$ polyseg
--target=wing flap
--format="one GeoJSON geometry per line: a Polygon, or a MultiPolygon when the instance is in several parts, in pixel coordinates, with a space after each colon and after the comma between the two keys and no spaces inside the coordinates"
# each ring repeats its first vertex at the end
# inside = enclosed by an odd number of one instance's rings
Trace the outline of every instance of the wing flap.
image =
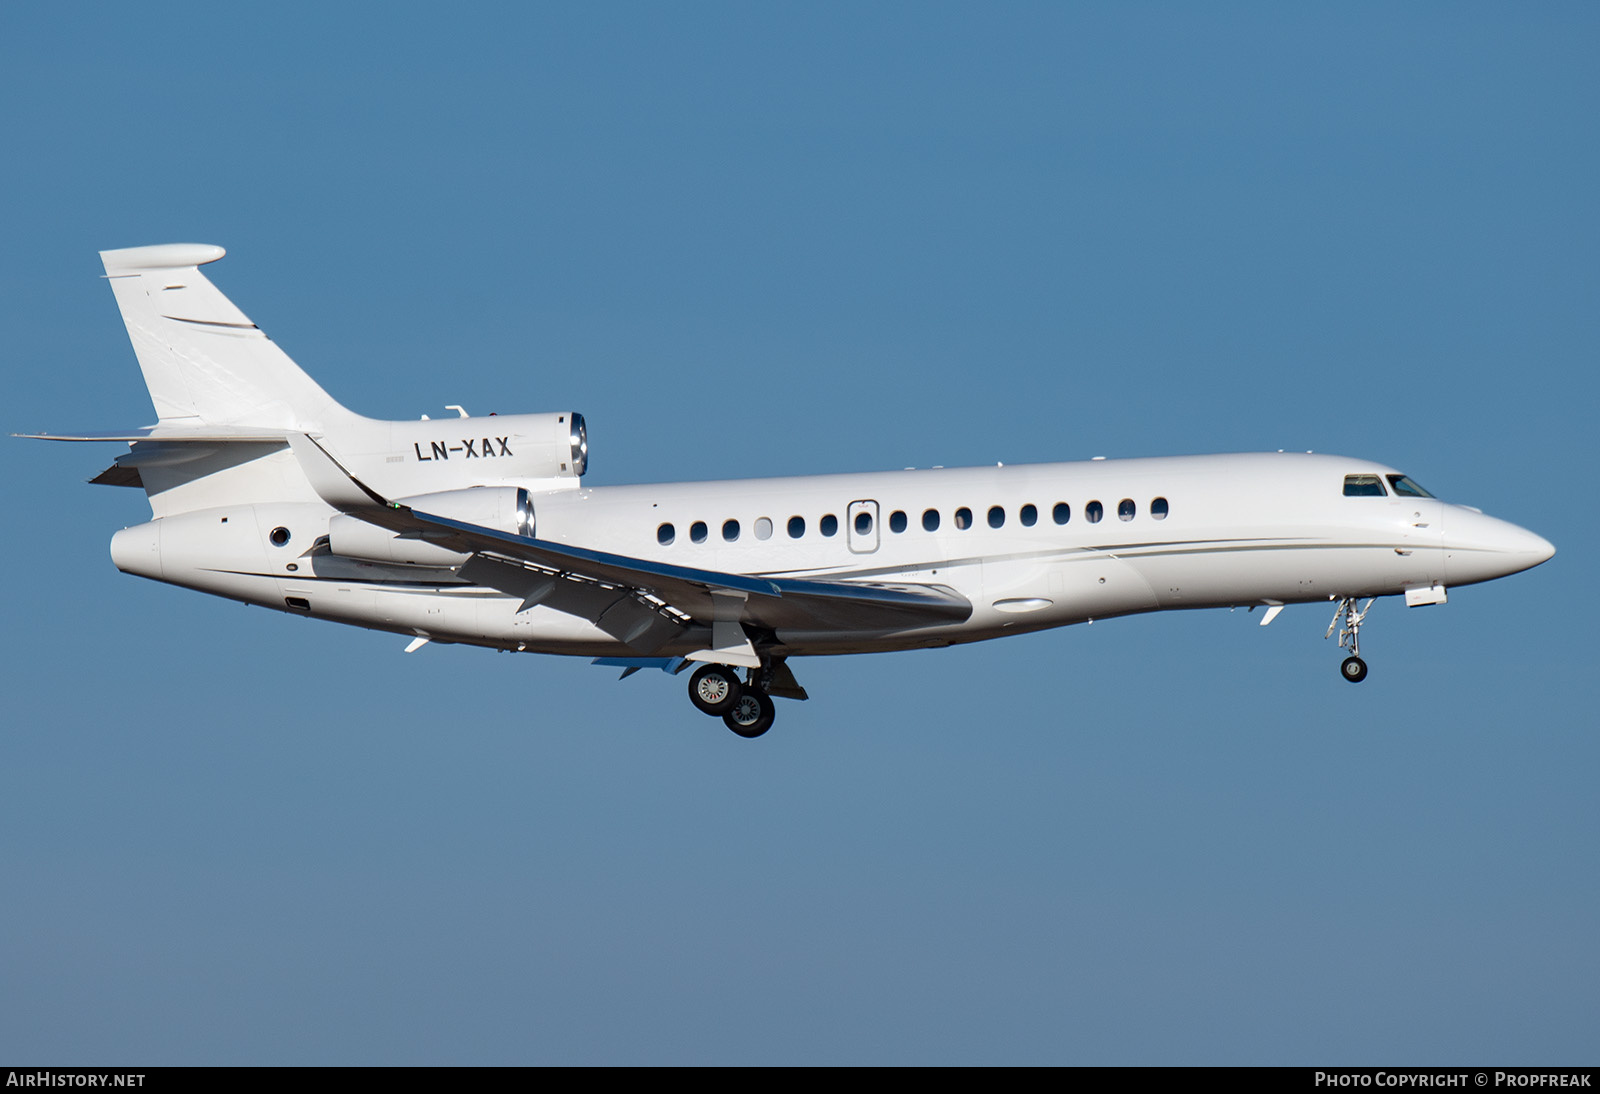
{"type": "Polygon", "coordinates": [[[532,569],[508,560],[477,554],[458,570],[462,578],[523,598],[522,611],[535,606],[545,606],[592,621],[606,633],[641,654],[650,654],[662,648],[683,633],[684,624],[639,601],[633,589],[608,586],[532,569]]]}

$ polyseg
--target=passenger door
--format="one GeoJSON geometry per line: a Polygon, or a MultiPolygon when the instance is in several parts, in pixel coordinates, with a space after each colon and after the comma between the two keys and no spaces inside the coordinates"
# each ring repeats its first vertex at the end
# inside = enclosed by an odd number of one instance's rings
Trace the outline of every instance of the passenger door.
{"type": "Polygon", "coordinates": [[[879,543],[878,503],[874,500],[857,500],[849,503],[847,511],[847,535],[849,550],[857,554],[871,553],[877,550],[879,543]]]}

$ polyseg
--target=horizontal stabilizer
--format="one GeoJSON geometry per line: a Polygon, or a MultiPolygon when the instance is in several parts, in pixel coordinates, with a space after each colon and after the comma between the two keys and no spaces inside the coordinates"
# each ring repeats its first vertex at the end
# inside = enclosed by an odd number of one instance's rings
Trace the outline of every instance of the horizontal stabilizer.
{"type": "Polygon", "coordinates": [[[133,429],[91,432],[12,434],[20,438],[78,442],[117,442],[134,443],[143,441],[220,443],[277,441],[286,442],[292,430],[218,426],[196,427],[158,425],[133,429]]]}

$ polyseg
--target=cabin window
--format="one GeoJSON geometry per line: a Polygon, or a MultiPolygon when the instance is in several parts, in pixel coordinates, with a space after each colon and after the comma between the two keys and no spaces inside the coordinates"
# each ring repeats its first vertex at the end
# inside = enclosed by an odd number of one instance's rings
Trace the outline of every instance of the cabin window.
{"type": "Polygon", "coordinates": [[[938,530],[940,526],[940,513],[935,509],[927,509],[922,516],[922,524],[925,530],[929,532],[934,532],[938,530]]]}
{"type": "Polygon", "coordinates": [[[871,513],[863,510],[857,513],[854,518],[854,526],[856,534],[860,536],[868,535],[872,532],[873,519],[871,513]]]}
{"type": "Polygon", "coordinates": [[[819,522],[819,529],[822,535],[826,537],[831,537],[837,534],[838,528],[838,518],[832,514],[828,514],[823,516],[819,522]]]}
{"type": "Polygon", "coordinates": [[[1392,489],[1397,496],[1422,498],[1433,498],[1434,496],[1405,475],[1391,474],[1387,476],[1392,489]]]}
{"type": "Polygon", "coordinates": [[[1037,508],[1032,504],[1025,504],[1019,511],[1019,520],[1026,527],[1031,527],[1035,525],[1037,521],[1037,508]]]}
{"type": "Polygon", "coordinates": [[[1380,476],[1373,474],[1346,475],[1344,479],[1343,493],[1345,497],[1387,496],[1380,476]]]}
{"type": "Polygon", "coordinates": [[[987,519],[989,526],[994,529],[998,529],[1004,526],[1005,520],[1005,512],[1002,506],[993,506],[988,510],[987,519]]]}
{"type": "Polygon", "coordinates": [[[787,532],[790,538],[795,539],[802,538],[805,533],[805,519],[800,516],[792,516],[787,523],[787,532]]]}
{"type": "Polygon", "coordinates": [[[906,530],[908,523],[906,514],[902,511],[896,511],[892,512],[889,519],[889,526],[892,532],[897,533],[902,533],[906,530]]]}
{"type": "Polygon", "coordinates": [[[966,507],[961,507],[956,510],[953,517],[956,528],[963,530],[970,528],[973,522],[972,513],[970,509],[966,507]]]}
{"type": "Polygon", "coordinates": [[[739,538],[740,532],[740,524],[738,520],[734,519],[730,519],[725,521],[722,527],[722,536],[726,542],[734,542],[739,538]]]}
{"type": "Polygon", "coordinates": [[[1158,520],[1163,520],[1168,516],[1169,510],[1168,500],[1163,497],[1157,497],[1152,500],[1150,504],[1150,513],[1153,519],[1158,520]]]}
{"type": "Polygon", "coordinates": [[[1104,511],[1101,502],[1097,500],[1088,502],[1085,508],[1085,518],[1090,524],[1098,523],[1103,519],[1104,511]]]}
{"type": "Polygon", "coordinates": [[[700,544],[706,541],[708,534],[708,529],[705,521],[696,521],[691,526],[690,537],[693,543],[700,544]]]}
{"type": "Polygon", "coordinates": [[[1071,511],[1070,506],[1064,502],[1059,502],[1054,505],[1052,512],[1053,521],[1058,525],[1065,525],[1070,521],[1071,511]]]}
{"type": "Polygon", "coordinates": [[[1125,522],[1132,521],[1136,514],[1136,503],[1131,499],[1123,499],[1119,502],[1118,509],[1118,516],[1120,520],[1125,522]]]}
{"type": "Polygon", "coordinates": [[[675,539],[675,529],[673,524],[669,522],[660,524],[657,531],[657,537],[659,545],[666,546],[672,544],[675,539]]]}
{"type": "Polygon", "coordinates": [[[764,517],[759,517],[754,524],[753,529],[755,535],[758,540],[764,541],[770,538],[773,532],[773,524],[770,518],[764,517]]]}

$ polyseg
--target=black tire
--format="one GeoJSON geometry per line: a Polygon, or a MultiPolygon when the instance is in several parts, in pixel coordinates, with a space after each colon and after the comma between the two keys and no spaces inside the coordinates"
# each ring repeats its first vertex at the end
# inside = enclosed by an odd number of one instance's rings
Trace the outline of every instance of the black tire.
{"type": "Polygon", "coordinates": [[[723,719],[728,728],[741,737],[756,738],[767,732],[775,720],[775,709],[772,699],[763,691],[757,688],[745,688],[730,711],[723,715],[723,719]]]}
{"type": "Polygon", "coordinates": [[[1341,674],[1345,680],[1354,683],[1358,683],[1364,680],[1368,673],[1368,667],[1360,657],[1352,656],[1344,660],[1341,665],[1341,674]]]}
{"type": "Polygon", "coordinates": [[[726,666],[709,664],[701,667],[692,675],[688,685],[690,699],[699,710],[708,715],[721,716],[732,710],[739,699],[741,688],[735,670],[726,666]]]}

